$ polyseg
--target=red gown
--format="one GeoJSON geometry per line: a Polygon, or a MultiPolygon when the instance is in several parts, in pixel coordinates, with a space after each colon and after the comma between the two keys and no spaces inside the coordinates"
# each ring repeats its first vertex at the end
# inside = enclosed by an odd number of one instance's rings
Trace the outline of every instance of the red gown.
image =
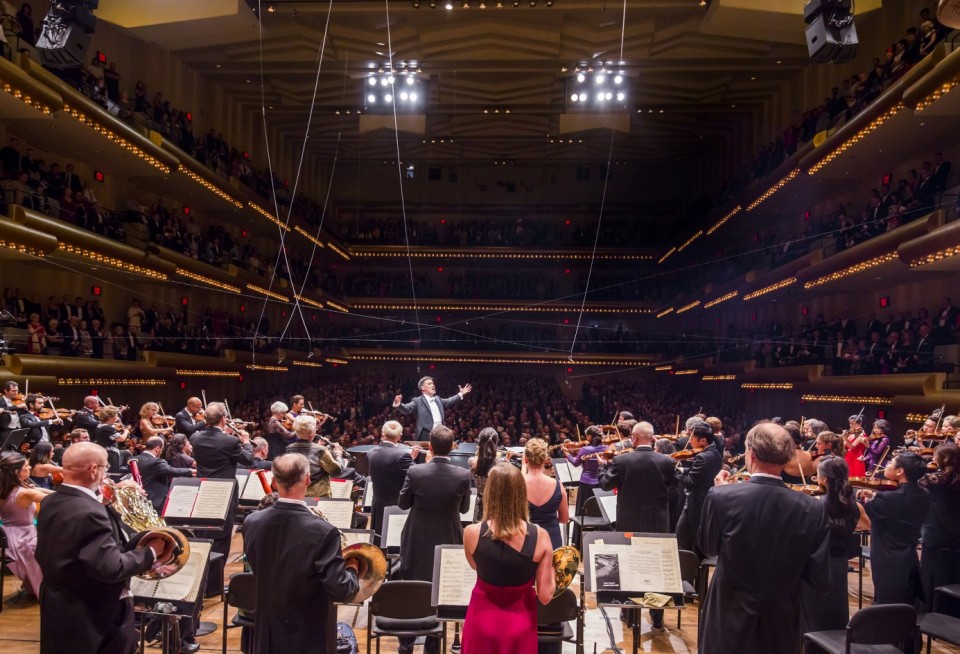
{"type": "Polygon", "coordinates": [[[851,443],[863,434],[859,434],[847,436],[847,441],[848,449],[845,455],[845,460],[848,466],[850,477],[862,477],[866,476],[866,470],[865,463],[859,459],[866,452],[866,445],[862,443],[851,447],[851,443]]]}
{"type": "Polygon", "coordinates": [[[503,542],[494,540],[486,535],[489,531],[485,521],[481,526],[481,535],[474,555],[478,577],[465,618],[461,645],[463,654],[537,654],[537,599],[533,584],[538,565],[532,559],[537,543],[537,526],[528,523],[526,537],[520,552],[503,542]]]}

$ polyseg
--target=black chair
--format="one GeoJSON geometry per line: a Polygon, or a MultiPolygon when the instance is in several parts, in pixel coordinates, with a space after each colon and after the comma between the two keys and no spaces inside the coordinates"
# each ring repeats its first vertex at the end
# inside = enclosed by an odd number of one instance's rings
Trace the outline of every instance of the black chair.
{"type": "Polygon", "coordinates": [[[439,636],[442,640],[441,651],[446,651],[444,635],[444,623],[437,620],[435,608],[431,605],[432,583],[424,581],[386,581],[371,598],[368,608],[368,628],[367,654],[371,652],[371,641],[376,640],[376,652],[380,653],[380,640],[383,636],[416,638],[422,636],[439,636]]]}
{"type": "Polygon", "coordinates": [[[608,521],[604,518],[597,499],[595,496],[590,496],[585,502],[583,506],[583,515],[571,516],[565,527],[565,538],[569,543],[569,526],[572,524],[579,526],[581,534],[587,531],[593,531],[606,530],[612,527],[612,523],[608,521]]]}
{"type": "Polygon", "coordinates": [[[3,526],[0,524],[0,612],[4,611],[3,610],[4,584],[4,578],[7,564],[13,561],[12,559],[8,559],[6,555],[8,544],[7,538],[3,526]]]}
{"type": "MultiPolygon", "coordinates": [[[[238,627],[247,627],[252,631],[255,627],[256,593],[256,581],[253,573],[239,573],[232,576],[226,591],[226,596],[223,606],[222,654],[227,654],[227,630],[238,627]],[[239,610],[232,620],[228,622],[228,610],[231,605],[239,610]]],[[[254,654],[252,638],[249,654],[254,654]]]]}
{"type": "MultiPolygon", "coordinates": [[[[695,589],[699,600],[699,612],[702,619],[706,606],[710,572],[710,568],[715,568],[719,559],[715,557],[706,557],[700,561],[695,585],[695,589]]],[[[697,642],[700,642],[703,620],[701,619],[698,623],[697,642]]]]}
{"type": "MultiPolygon", "coordinates": [[[[854,537],[859,536],[860,540],[859,547],[855,547],[856,553],[855,555],[858,559],[858,609],[863,609],[863,573],[866,561],[869,561],[871,556],[869,543],[870,531],[854,532],[854,537]]],[[[848,558],[854,558],[853,555],[848,558]]]]}
{"type": "Polygon", "coordinates": [[[940,602],[942,597],[960,598],[960,585],[950,585],[935,588],[933,602],[933,612],[921,616],[919,623],[919,630],[921,634],[927,636],[926,653],[930,654],[932,639],[941,640],[954,645],[960,645],[960,619],[949,615],[938,612],[940,602]]]}
{"type": "Polygon", "coordinates": [[[583,626],[579,618],[579,609],[576,594],[569,587],[545,606],[538,603],[538,643],[557,643],[568,642],[580,645],[583,640],[583,626]],[[571,620],[576,622],[576,632],[570,625],[571,620]]]}
{"type": "MultiPolygon", "coordinates": [[[[685,602],[690,601],[698,600],[700,596],[697,590],[697,586],[700,573],[700,560],[696,553],[686,550],[679,550],[679,558],[682,584],[685,602]]],[[[677,628],[681,630],[681,623],[683,611],[677,609],[677,617],[678,619],[677,628]]]]}
{"type": "Polygon", "coordinates": [[[912,606],[904,604],[873,605],[860,610],[852,616],[845,630],[832,630],[804,633],[803,638],[803,654],[822,652],[830,654],[849,654],[854,651],[858,654],[897,654],[905,651],[916,642],[917,634],[917,613],[912,606]]]}

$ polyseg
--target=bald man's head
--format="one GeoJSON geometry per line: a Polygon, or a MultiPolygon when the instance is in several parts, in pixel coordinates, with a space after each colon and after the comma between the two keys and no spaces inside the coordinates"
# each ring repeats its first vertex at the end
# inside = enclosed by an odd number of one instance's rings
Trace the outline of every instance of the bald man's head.
{"type": "Polygon", "coordinates": [[[65,450],[62,459],[64,483],[94,489],[100,486],[108,464],[107,453],[105,449],[99,445],[88,441],[82,441],[73,444],[65,450]]]}

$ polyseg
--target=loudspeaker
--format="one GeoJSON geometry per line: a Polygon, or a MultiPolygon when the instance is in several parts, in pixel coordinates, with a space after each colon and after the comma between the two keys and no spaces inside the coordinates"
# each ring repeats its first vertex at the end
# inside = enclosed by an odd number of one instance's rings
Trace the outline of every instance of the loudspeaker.
{"type": "Polygon", "coordinates": [[[48,68],[55,69],[80,68],[86,61],[86,55],[91,44],[92,34],[88,32],[79,24],[74,24],[62,29],[54,30],[44,29],[37,41],[36,46],[43,65],[48,68]]]}
{"type": "Polygon", "coordinates": [[[858,42],[857,34],[855,26],[852,22],[846,27],[839,29],[830,28],[826,25],[824,14],[820,14],[810,21],[805,30],[809,56],[814,60],[819,62],[838,61],[846,61],[851,59],[856,55],[858,42]]]}

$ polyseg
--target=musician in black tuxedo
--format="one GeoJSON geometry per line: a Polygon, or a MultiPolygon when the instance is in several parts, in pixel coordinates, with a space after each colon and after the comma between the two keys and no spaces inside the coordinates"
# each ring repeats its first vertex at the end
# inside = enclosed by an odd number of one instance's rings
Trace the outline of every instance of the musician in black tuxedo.
{"type": "Polygon", "coordinates": [[[195,476],[196,472],[193,468],[179,468],[173,467],[164,459],[160,456],[165,444],[164,438],[155,435],[147,440],[144,451],[135,457],[141,477],[143,487],[158,514],[161,512],[170,487],[170,480],[175,477],[190,477],[195,476]]]}
{"type": "MultiPolygon", "coordinates": [[[[238,463],[250,467],[254,462],[249,436],[242,431],[238,437],[223,431],[226,425],[226,408],[222,403],[214,402],[209,404],[205,410],[206,429],[194,433],[190,439],[197,466],[197,477],[235,480],[238,463]]],[[[224,562],[229,554],[238,501],[238,496],[235,488],[224,527],[219,534],[213,537],[213,551],[223,554],[224,562]]],[[[208,578],[206,597],[219,595],[222,589],[222,575],[210,574],[208,578]]]]}
{"type": "Polygon", "coordinates": [[[107,654],[130,654],[136,642],[132,598],[120,598],[131,577],[149,570],[157,559],[168,562],[163,541],[153,538],[140,549],[124,552],[122,532],[118,518],[102,504],[95,491],[100,488],[107,466],[107,453],[101,446],[87,442],[73,444],[63,455],[63,482],[56,492],[46,497],[38,514],[36,557],[44,576],[40,599],[40,654],[64,654],[76,652],[107,654]]]}
{"type": "MultiPolygon", "coordinates": [[[[617,505],[616,525],[617,531],[630,531],[652,533],[670,533],[670,510],[671,490],[676,487],[676,462],[670,457],[654,451],[654,428],[650,423],[641,421],[632,427],[631,435],[634,451],[619,455],[609,464],[600,468],[598,475],[600,485],[603,490],[619,489],[617,505]]],[[[656,629],[663,629],[663,610],[651,610],[651,624],[656,629]]],[[[623,619],[637,619],[637,614],[624,612],[623,619]]]]}
{"type": "Polygon", "coordinates": [[[445,410],[454,406],[464,399],[465,395],[472,391],[472,386],[468,384],[459,388],[459,393],[446,399],[437,397],[434,380],[430,377],[423,377],[418,382],[418,388],[422,394],[406,403],[402,403],[402,395],[398,395],[394,398],[393,407],[405,415],[416,413],[415,439],[421,441],[428,440],[433,428],[443,425],[445,410]]]}
{"type": "Polygon", "coordinates": [[[202,409],[202,404],[200,398],[192,397],[186,401],[186,407],[175,414],[175,433],[182,433],[189,437],[195,433],[206,428],[207,422],[203,419],[195,421],[194,416],[202,409]]]}
{"type": "Polygon", "coordinates": [[[84,430],[93,438],[97,432],[100,425],[101,424],[97,414],[100,407],[101,406],[96,396],[91,395],[84,398],[82,408],[75,413],[73,418],[74,426],[84,430]]]}
{"type": "Polygon", "coordinates": [[[41,396],[30,394],[25,399],[25,404],[29,410],[20,414],[20,423],[21,427],[30,429],[24,441],[29,443],[31,448],[39,442],[44,441],[50,442],[49,432],[49,428],[55,425],[62,425],[63,421],[59,418],[41,420],[39,415],[46,400],[41,396]]]}
{"type": "MultiPolygon", "coordinates": [[[[410,467],[398,499],[398,507],[411,510],[401,535],[400,560],[400,578],[407,580],[432,581],[435,545],[462,544],[463,539],[460,515],[469,509],[471,491],[468,471],[452,464],[448,458],[454,442],[454,434],[450,429],[438,425],[430,434],[430,450],[433,458],[428,463],[410,467]]],[[[439,637],[428,637],[423,651],[427,654],[437,654],[439,650],[439,637]]],[[[401,639],[399,652],[403,654],[412,652],[413,638],[401,639]]]]}
{"type": "Polygon", "coordinates": [[[272,462],[279,498],[274,505],[247,516],[243,528],[244,552],[257,580],[257,610],[254,634],[255,650],[261,652],[336,652],[336,609],[331,602],[351,599],[359,589],[356,560],[345,562],[341,555],[340,533],[336,528],[307,509],[304,500],[310,477],[310,463],[302,454],[283,454],[272,462]]]}
{"type": "Polygon", "coordinates": [[[713,486],[714,479],[723,467],[722,454],[715,444],[713,431],[710,425],[704,421],[697,421],[693,426],[689,441],[690,449],[702,449],[692,460],[692,465],[683,471],[679,479],[686,493],[686,502],[676,528],[676,532],[679,548],[701,554],[697,545],[697,533],[700,527],[702,507],[708,492],[713,486]]]}
{"type": "Polygon", "coordinates": [[[13,399],[19,394],[19,387],[17,382],[11,381],[6,381],[3,385],[2,395],[0,393],[0,408],[5,410],[0,415],[0,446],[5,441],[10,432],[21,427],[20,420],[23,414],[27,413],[27,409],[25,404],[16,404],[13,399]]]}
{"type": "Polygon", "coordinates": [[[396,506],[407,475],[407,470],[414,464],[414,460],[419,453],[419,448],[415,447],[411,452],[401,450],[398,445],[403,429],[399,422],[391,420],[384,424],[381,431],[382,438],[379,445],[367,452],[369,475],[373,483],[372,518],[372,528],[375,533],[380,533],[384,509],[389,506],[396,506]]]}
{"type": "Polygon", "coordinates": [[[752,475],[748,483],[728,483],[729,472],[721,470],[704,503],[698,541],[704,556],[718,556],[718,562],[702,610],[700,654],[763,654],[799,651],[801,639],[800,614],[802,582],[806,582],[815,593],[825,593],[830,587],[828,524],[823,502],[786,488],[780,478],[784,466],[794,455],[795,445],[787,431],[778,425],[768,422],[755,426],[746,435],[746,463],[752,475]]]}

